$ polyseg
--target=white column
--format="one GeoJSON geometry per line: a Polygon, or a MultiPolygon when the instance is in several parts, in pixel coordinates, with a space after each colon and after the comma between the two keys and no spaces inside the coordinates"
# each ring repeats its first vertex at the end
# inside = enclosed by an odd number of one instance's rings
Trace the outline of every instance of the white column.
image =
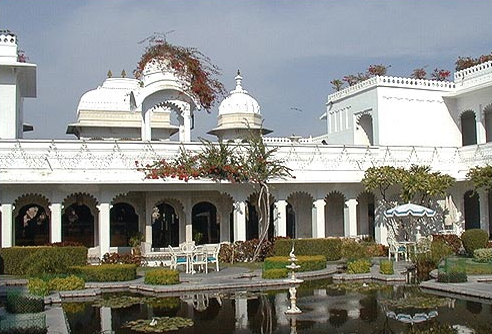
{"type": "Polygon", "coordinates": [[[54,203],[49,206],[51,213],[50,239],[51,243],[61,242],[62,240],[62,207],[61,203],[54,203]]]}
{"type": "Polygon", "coordinates": [[[246,241],[246,202],[244,201],[234,202],[234,241],[246,241]]]}
{"type": "Polygon", "coordinates": [[[247,299],[243,296],[236,296],[235,299],[235,328],[242,329],[247,329],[248,320],[247,303],[247,299]]]}
{"type": "Polygon", "coordinates": [[[275,229],[275,236],[283,237],[287,236],[287,214],[286,210],[287,206],[287,201],[285,200],[279,200],[275,202],[275,209],[274,211],[276,216],[274,217],[275,229]]]}
{"type": "Polygon", "coordinates": [[[356,199],[350,199],[345,202],[344,215],[344,236],[347,237],[352,237],[357,235],[357,205],[358,203],[356,199]]]}
{"type": "Polygon", "coordinates": [[[319,199],[314,201],[314,206],[316,214],[316,218],[315,223],[313,226],[313,237],[316,238],[323,238],[326,236],[325,225],[325,206],[326,204],[325,199],[319,199]]]}
{"type": "Polygon", "coordinates": [[[99,213],[98,235],[100,251],[100,258],[102,259],[103,255],[109,252],[110,244],[110,205],[107,201],[106,203],[102,203],[97,206],[99,213]]]}
{"type": "Polygon", "coordinates": [[[479,110],[477,115],[476,116],[476,124],[477,140],[477,144],[485,144],[486,142],[486,138],[485,119],[483,109],[483,107],[480,103],[478,110],[479,110]]]}
{"type": "Polygon", "coordinates": [[[181,123],[179,127],[179,141],[182,142],[190,142],[191,140],[191,115],[190,106],[187,104],[183,104],[182,107],[181,119],[181,123]]]}
{"type": "Polygon", "coordinates": [[[109,307],[101,307],[100,310],[101,328],[101,332],[104,333],[113,333],[112,328],[112,319],[111,308],[109,307]]]}
{"type": "Polygon", "coordinates": [[[486,192],[481,189],[478,192],[479,196],[479,200],[480,220],[480,228],[488,232],[489,232],[489,220],[488,213],[489,215],[488,204],[488,196],[487,192],[486,192]]]}
{"type": "Polygon", "coordinates": [[[189,207],[184,209],[185,217],[185,240],[186,242],[190,242],[193,240],[192,221],[192,209],[190,205],[189,207]]]}
{"type": "Polygon", "coordinates": [[[141,133],[141,137],[142,141],[150,141],[152,136],[151,135],[151,117],[152,111],[142,106],[142,114],[141,133]]]}
{"type": "Polygon", "coordinates": [[[13,232],[14,231],[13,226],[13,218],[12,220],[13,212],[13,205],[4,203],[0,207],[2,214],[2,233],[1,248],[13,247],[13,241],[14,237],[13,232]]]}

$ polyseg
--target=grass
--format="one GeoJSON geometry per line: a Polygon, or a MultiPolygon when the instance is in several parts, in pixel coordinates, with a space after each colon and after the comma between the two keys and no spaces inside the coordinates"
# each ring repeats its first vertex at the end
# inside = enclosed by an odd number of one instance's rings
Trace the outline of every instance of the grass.
{"type": "Polygon", "coordinates": [[[474,262],[472,258],[454,257],[450,257],[445,260],[446,272],[450,268],[456,268],[464,269],[468,275],[488,275],[492,274],[492,263],[482,263],[474,262]]]}

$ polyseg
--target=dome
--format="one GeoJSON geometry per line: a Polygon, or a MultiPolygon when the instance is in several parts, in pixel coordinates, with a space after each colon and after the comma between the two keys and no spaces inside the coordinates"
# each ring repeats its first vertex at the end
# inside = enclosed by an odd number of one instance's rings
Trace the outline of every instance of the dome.
{"type": "Polygon", "coordinates": [[[230,92],[230,93],[220,104],[218,109],[219,111],[219,115],[227,114],[242,113],[260,114],[260,107],[257,101],[245,90],[243,88],[241,84],[242,82],[242,78],[239,71],[235,78],[236,82],[236,88],[230,92]]]}

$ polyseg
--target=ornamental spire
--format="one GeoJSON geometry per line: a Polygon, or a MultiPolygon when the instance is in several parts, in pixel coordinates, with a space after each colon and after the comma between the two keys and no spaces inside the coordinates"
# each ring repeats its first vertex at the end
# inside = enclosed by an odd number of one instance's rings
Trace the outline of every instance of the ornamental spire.
{"type": "Polygon", "coordinates": [[[242,84],[242,78],[240,74],[240,70],[238,68],[237,75],[235,78],[236,82],[236,86],[235,91],[243,91],[242,84]]]}

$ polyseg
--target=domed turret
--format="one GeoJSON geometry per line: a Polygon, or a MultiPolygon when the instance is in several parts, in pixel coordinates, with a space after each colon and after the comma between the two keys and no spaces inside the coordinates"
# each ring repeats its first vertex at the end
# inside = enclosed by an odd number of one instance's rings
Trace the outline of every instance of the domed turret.
{"type": "Polygon", "coordinates": [[[263,129],[262,126],[263,119],[260,113],[260,106],[256,100],[242,87],[242,77],[239,70],[235,78],[236,82],[236,86],[224,100],[219,104],[218,121],[218,126],[207,133],[217,136],[219,140],[241,140],[248,137],[251,131],[259,133],[262,135],[272,132],[271,130],[263,129]]]}

